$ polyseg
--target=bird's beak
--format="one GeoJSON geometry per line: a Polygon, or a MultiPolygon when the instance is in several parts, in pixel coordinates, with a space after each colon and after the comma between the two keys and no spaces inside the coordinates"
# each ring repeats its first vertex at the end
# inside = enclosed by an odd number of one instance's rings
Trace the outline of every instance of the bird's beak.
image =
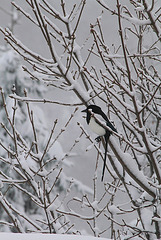
{"type": "Polygon", "coordinates": [[[87,112],[87,109],[83,110],[80,112],[87,112]]]}

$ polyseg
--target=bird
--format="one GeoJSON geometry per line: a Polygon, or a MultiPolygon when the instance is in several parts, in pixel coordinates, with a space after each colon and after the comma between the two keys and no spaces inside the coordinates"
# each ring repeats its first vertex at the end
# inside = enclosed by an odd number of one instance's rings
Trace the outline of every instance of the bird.
{"type": "Polygon", "coordinates": [[[96,139],[96,141],[100,141],[101,140],[101,136],[104,136],[105,142],[105,151],[103,168],[102,172],[102,176],[101,181],[103,181],[104,177],[105,167],[106,165],[107,149],[109,138],[113,130],[114,132],[118,132],[117,131],[113,125],[111,123],[106,115],[99,106],[95,105],[89,105],[86,109],[81,112],[86,112],[86,121],[90,128],[94,133],[98,135],[98,136],[96,139]],[[107,128],[103,127],[104,123],[110,129],[106,129],[107,128]],[[111,131],[109,130],[111,129],[112,131],[111,131]]]}

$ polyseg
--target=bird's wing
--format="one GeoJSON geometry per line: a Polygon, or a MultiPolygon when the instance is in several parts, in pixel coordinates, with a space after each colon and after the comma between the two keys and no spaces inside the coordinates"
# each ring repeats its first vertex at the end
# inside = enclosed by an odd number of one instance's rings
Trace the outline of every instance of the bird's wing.
{"type": "Polygon", "coordinates": [[[104,113],[103,111],[102,114],[102,118],[106,121],[106,125],[111,128],[114,132],[118,132],[117,131],[113,125],[111,123],[108,118],[104,113]]]}

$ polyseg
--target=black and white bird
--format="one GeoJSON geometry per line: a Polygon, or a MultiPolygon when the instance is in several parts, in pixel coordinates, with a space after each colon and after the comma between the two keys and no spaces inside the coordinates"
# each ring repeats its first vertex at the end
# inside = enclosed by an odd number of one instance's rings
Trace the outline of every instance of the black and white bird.
{"type": "Polygon", "coordinates": [[[102,178],[101,180],[103,181],[105,169],[106,163],[107,151],[107,147],[109,138],[113,131],[116,132],[118,132],[117,131],[108,119],[106,115],[101,109],[99,106],[95,105],[89,105],[86,109],[81,112],[86,112],[86,119],[87,123],[92,131],[98,135],[99,136],[95,139],[98,140],[99,140],[101,136],[104,136],[105,142],[105,152],[103,169],[102,174],[102,178]],[[111,132],[110,130],[105,128],[103,125],[105,125],[112,130],[111,132]]]}

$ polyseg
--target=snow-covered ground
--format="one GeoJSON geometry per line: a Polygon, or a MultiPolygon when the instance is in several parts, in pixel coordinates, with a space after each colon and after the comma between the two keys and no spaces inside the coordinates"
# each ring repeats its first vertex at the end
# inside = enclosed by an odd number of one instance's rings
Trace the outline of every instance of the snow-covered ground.
{"type": "MultiPolygon", "coordinates": [[[[63,234],[62,235],[58,234],[39,234],[37,233],[33,234],[29,234],[11,233],[0,233],[0,239],[3,240],[76,240],[98,240],[96,239],[102,240],[106,238],[98,238],[90,236],[71,235],[67,235],[63,234]]],[[[106,240],[108,240],[107,238],[106,240]]]]}

